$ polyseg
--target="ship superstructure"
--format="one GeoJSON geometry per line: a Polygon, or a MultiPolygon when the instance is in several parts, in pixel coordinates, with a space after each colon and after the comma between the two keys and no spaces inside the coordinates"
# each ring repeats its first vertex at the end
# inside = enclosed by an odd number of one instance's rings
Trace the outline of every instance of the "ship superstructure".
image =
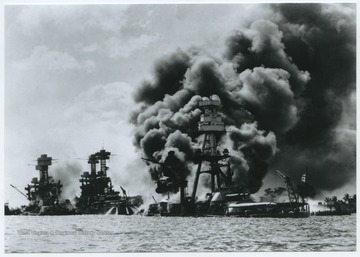
{"type": "Polygon", "coordinates": [[[25,207],[25,213],[33,214],[48,215],[55,215],[74,214],[75,211],[69,200],[65,200],[61,198],[61,189],[63,186],[60,180],[56,182],[53,177],[49,175],[49,168],[52,164],[53,158],[46,154],[42,154],[37,160],[36,170],[40,171],[39,172],[39,178],[35,177],[32,179],[30,184],[25,188],[27,197],[30,202],[29,206],[25,207]]]}
{"type": "Polygon", "coordinates": [[[238,193],[237,188],[234,187],[232,180],[232,173],[229,162],[225,162],[230,156],[229,150],[225,148],[221,151],[218,143],[221,136],[226,133],[224,121],[223,121],[220,113],[218,112],[221,107],[221,102],[218,96],[213,95],[208,98],[203,98],[203,100],[199,102],[199,107],[202,111],[198,125],[198,132],[203,134],[203,140],[202,149],[196,153],[194,162],[197,164],[197,170],[195,176],[191,198],[191,202],[196,209],[197,213],[201,215],[204,211],[208,214],[225,214],[225,195],[228,194],[238,193]],[[199,203],[196,207],[196,194],[200,176],[202,174],[208,174],[210,177],[210,188],[211,192],[208,194],[204,204],[199,203]]]}
{"type": "Polygon", "coordinates": [[[81,194],[79,198],[76,198],[76,207],[80,213],[87,214],[107,214],[130,215],[137,212],[137,208],[142,202],[141,196],[133,197],[128,197],[126,193],[125,189],[121,188],[123,195],[121,196],[119,191],[114,190],[114,186],[112,184],[111,178],[107,176],[107,171],[109,168],[105,162],[110,159],[111,153],[103,149],[98,152],[89,156],[88,159],[88,164],[90,164],[90,172],[86,171],[83,172],[79,180],[81,183],[81,194]],[[100,164],[100,170],[97,172],[97,164],[100,164]]]}
{"type": "MultiPolygon", "coordinates": [[[[197,104],[202,111],[198,125],[198,132],[203,135],[203,140],[201,149],[196,150],[194,157],[194,162],[197,167],[191,195],[186,197],[185,190],[187,186],[187,182],[185,178],[180,176],[180,204],[171,203],[166,201],[158,203],[151,204],[149,211],[150,215],[156,214],[173,216],[183,215],[181,216],[192,215],[198,216],[205,215],[225,215],[226,207],[226,197],[233,199],[244,199],[249,200],[248,195],[244,193],[240,194],[239,188],[232,182],[232,173],[229,162],[227,160],[230,156],[229,150],[225,149],[221,150],[218,144],[219,140],[226,132],[221,113],[218,112],[221,107],[221,102],[218,96],[213,95],[208,98],[205,97],[197,104]],[[203,174],[210,176],[210,192],[206,195],[205,200],[199,200],[196,194],[199,184],[200,177],[203,174]],[[171,212],[172,208],[178,210],[177,212],[171,212]],[[168,210],[162,213],[163,208],[168,210]]],[[[157,163],[167,169],[175,171],[176,167],[180,167],[180,165],[168,165],[165,163],[157,163]]],[[[176,174],[182,174],[180,171],[176,174]]],[[[147,161],[152,161],[144,158],[147,161]]]]}
{"type": "Polygon", "coordinates": [[[43,153],[37,160],[36,170],[39,170],[39,179],[36,177],[33,178],[31,182],[25,189],[27,192],[27,196],[29,200],[35,203],[39,203],[41,200],[45,205],[54,203],[57,199],[61,192],[62,185],[59,180],[58,183],[55,183],[54,179],[49,175],[48,170],[52,163],[52,158],[43,153]]]}

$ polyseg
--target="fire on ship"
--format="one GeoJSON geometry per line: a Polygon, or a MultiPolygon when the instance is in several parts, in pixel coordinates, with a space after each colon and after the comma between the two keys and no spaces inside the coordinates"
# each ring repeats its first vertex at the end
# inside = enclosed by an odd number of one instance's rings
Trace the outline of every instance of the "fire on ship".
{"type": "Polygon", "coordinates": [[[277,173],[283,178],[287,188],[289,197],[289,201],[284,203],[264,202],[255,202],[246,186],[240,186],[233,182],[233,173],[229,162],[230,154],[229,150],[225,148],[222,152],[218,143],[222,135],[226,133],[225,124],[219,112],[221,105],[220,99],[217,95],[213,95],[208,98],[205,97],[197,104],[202,111],[198,125],[198,132],[203,134],[202,148],[195,151],[193,158],[194,165],[197,165],[192,191],[191,195],[186,194],[188,187],[188,182],[184,175],[183,165],[179,159],[174,155],[174,151],[169,151],[166,160],[162,162],[153,159],[141,158],[148,163],[156,163],[159,175],[156,182],[157,185],[156,192],[163,195],[168,193],[168,199],[150,204],[147,211],[147,215],[152,216],[224,216],[251,217],[310,217],[310,209],[308,204],[305,199],[299,200],[299,196],[294,192],[291,180],[288,176],[280,172],[277,173]],[[198,197],[197,192],[199,185],[199,179],[202,174],[210,176],[210,190],[204,197],[198,197]],[[177,192],[180,189],[180,197],[179,201],[170,200],[169,194],[177,192]]]}

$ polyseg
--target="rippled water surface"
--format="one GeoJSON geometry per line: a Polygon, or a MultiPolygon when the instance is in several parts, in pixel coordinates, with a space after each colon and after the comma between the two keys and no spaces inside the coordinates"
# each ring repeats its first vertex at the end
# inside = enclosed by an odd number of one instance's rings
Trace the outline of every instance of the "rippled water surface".
{"type": "Polygon", "coordinates": [[[312,217],[301,219],[245,218],[213,217],[202,218],[176,217],[113,216],[112,216],[81,215],[83,216],[5,216],[5,252],[33,253],[42,252],[174,252],[199,252],[214,251],[219,252],[252,251],[356,251],[356,215],[346,216],[312,217]]]}

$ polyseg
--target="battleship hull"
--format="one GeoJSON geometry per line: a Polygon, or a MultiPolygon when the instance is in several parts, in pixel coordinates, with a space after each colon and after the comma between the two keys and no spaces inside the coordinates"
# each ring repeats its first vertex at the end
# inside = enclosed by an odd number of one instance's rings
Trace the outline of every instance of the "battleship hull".
{"type": "Polygon", "coordinates": [[[349,211],[318,211],[311,214],[314,216],[336,216],[351,215],[351,212],[349,211]]]}
{"type": "Polygon", "coordinates": [[[219,216],[236,217],[277,218],[306,218],[310,216],[310,208],[308,203],[295,203],[285,202],[281,203],[269,202],[257,202],[253,201],[248,193],[230,193],[232,190],[221,190],[211,195],[209,194],[207,199],[196,202],[194,208],[191,208],[191,205],[186,205],[182,207],[180,203],[173,203],[165,201],[158,203],[150,204],[147,212],[147,216],[189,216],[208,217],[219,216]],[[186,211],[182,210],[184,207],[186,211]]]}
{"type": "MultiPolygon", "coordinates": [[[[139,213],[138,208],[139,204],[126,200],[122,199],[116,200],[107,200],[101,201],[101,200],[90,202],[92,203],[83,202],[81,198],[77,198],[77,202],[76,207],[77,211],[81,214],[107,215],[131,215],[139,213]]],[[[131,198],[133,197],[128,197],[131,198]]]]}
{"type": "Polygon", "coordinates": [[[241,217],[246,217],[267,218],[265,217],[274,218],[306,218],[310,216],[310,209],[308,203],[298,203],[296,204],[288,202],[282,203],[277,203],[267,202],[261,203],[232,203],[228,204],[227,210],[226,212],[226,216],[241,217]]]}
{"type": "Polygon", "coordinates": [[[64,205],[54,205],[50,206],[42,205],[44,206],[29,205],[31,206],[27,206],[24,210],[19,213],[19,215],[38,216],[56,216],[71,215],[75,215],[79,214],[76,210],[75,208],[68,208],[64,205]]]}

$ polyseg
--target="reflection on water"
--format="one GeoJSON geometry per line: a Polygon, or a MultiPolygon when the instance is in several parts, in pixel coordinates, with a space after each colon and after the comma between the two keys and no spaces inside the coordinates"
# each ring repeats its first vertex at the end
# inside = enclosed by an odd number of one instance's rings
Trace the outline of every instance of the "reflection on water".
{"type": "Polygon", "coordinates": [[[190,252],[223,251],[227,252],[246,251],[356,251],[356,215],[346,216],[312,217],[301,219],[245,218],[211,217],[205,218],[124,216],[104,215],[100,216],[92,215],[84,215],[80,216],[5,216],[5,249],[6,253],[15,252],[23,253],[58,252],[190,252]]]}

